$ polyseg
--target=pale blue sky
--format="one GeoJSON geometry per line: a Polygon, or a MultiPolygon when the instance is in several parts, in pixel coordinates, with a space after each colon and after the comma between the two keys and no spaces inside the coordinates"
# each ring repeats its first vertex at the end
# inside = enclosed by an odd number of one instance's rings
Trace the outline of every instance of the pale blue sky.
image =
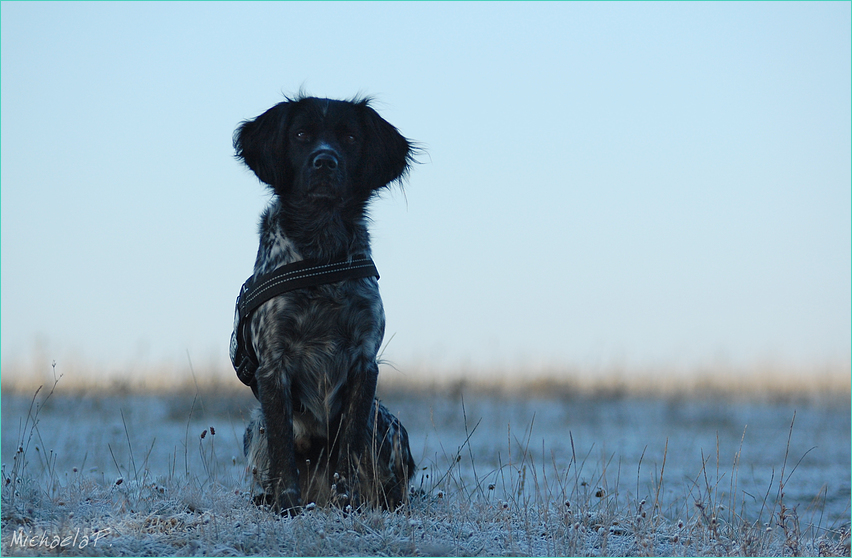
{"type": "Polygon", "coordinates": [[[372,205],[374,250],[392,340],[384,355],[402,369],[425,365],[436,369],[640,366],[698,367],[718,361],[744,367],[768,361],[800,365],[848,362],[850,351],[850,66],[850,3],[158,3],[3,2],[0,6],[2,254],[2,364],[24,362],[39,351],[48,359],[70,359],[111,368],[192,361],[226,366],[235,295],[252,268],[257,243],[256,222],[270,196],[250,172],[233,160],[233,128],[302,88],[313,95],[333,97],[373,94],[379,113],[427,150],[404,191],[387,194],[372,205]]]}

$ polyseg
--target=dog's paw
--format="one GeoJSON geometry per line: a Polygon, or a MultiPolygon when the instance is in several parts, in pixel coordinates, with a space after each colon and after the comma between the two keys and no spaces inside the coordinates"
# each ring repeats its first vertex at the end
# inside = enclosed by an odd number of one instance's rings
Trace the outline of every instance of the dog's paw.
{"type": "Polygon", "coordinates": [[[294,507],[286,508],[279,509],[278,513],[282,516],[286,516],[293,517],[297,516],[303,513],[304,508],[300,505],[294,507]]]}
{"type": "Polygon", "coordinates": [[[302,512],[302,507],[300,495],[298,490],[291,489],[281,490],[273,504],[273,510],[283,515],[295,516],[302,512]]]}
{"type": "Polygon", "coordinates": [[[255,505],[259,507],[272,506],[274,499],[274,495],[267,493],[262,493],[254,496],[253,500],[255,505]]]}
{"type": "Polygon", "coordinates": [[[330,501],[332,505],[341,509],[346,513],[359,510],[361,503],[361,498],[357,484],[354,485],[347,482],[344,477],[339,477],[334,485],[332,485],[332,493],[330,501]]]}
{"type": "Polygon", "coordinates": [[[281,493],[277,499],[274,494],[267,492],[255,495],[253,500],[255,505],[262,508],[266,508],[271,511],[286,515],[294,516],[300,514],[303,508],[299,494],[289,490],[281,493]]]}

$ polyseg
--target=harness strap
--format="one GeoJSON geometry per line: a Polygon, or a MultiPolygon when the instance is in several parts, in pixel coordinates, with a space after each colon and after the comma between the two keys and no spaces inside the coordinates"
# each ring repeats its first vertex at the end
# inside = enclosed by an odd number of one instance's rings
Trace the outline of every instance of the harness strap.
{"type": "Polygon", "coordinates": [[[242,286],[236,301],[234,328],[231,338],[230,349],[230,356],[238,377],[243,383],[252,387],[253,392],[257,395],[255,376],[259,363],[251,342],[250,319],[254,311],[267,301],[289,291],[352,279],[371,277],[379,278],[379,274],[372,259],[363,255],[358,255],[349,260],[329,263],[316,260],[305,260],[282,266],[264,275],[250,277],[242,286]]]}

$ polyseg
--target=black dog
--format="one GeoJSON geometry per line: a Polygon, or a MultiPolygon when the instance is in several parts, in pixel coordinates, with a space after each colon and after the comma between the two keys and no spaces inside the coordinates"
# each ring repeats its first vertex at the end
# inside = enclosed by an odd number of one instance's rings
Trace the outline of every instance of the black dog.
{"type": "Polygon", "coordinates": [[[252,388],[261,405],[245,432],[244,447],[249,466],[265,493],[258,500],[271,503],[275,510],[292,511],[309,502],[357,507],[367,503],[393,509],[405,500],[414,465],[405,428],[374,398],[378,372],[377,355],[384,333],[384,313],[370,251],[365,207],[376,192],[407,175],[415,147],[370,107],[367,99],[340,101],[301,96],[280,103],[253,120],[242,123],[233,136],[237,156],[276,193],[260,220],[260,245],[253,274],[241,292],[231,351],[240,378],[252,388]]]}

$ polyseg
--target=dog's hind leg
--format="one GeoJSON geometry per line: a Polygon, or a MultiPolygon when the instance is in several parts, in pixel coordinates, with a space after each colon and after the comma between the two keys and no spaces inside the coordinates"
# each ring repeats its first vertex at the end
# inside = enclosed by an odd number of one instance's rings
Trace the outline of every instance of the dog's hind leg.
{"type": "Polygon", "coordinates": [[[407,502],[409,482],[415,474],[415,463],[411,454],[407,431],[397,417],[376,399],[371,418],[371,454],[373,458],[373,471],[367,471],[373,475],[370,479],[377,505],[392,510],[407,502]]]}
{"type": "Polygon", "coordinates": [[[265,425],[268,461],[268,485],[271,492],[273,508],[281,512],[295,512],[301,505],[298,470],[296,463],[293,422],[293,411],[290,385],[287,377],[276,370],[270,370],[262,364],[257,373],[258,395],[265,425]]]}

